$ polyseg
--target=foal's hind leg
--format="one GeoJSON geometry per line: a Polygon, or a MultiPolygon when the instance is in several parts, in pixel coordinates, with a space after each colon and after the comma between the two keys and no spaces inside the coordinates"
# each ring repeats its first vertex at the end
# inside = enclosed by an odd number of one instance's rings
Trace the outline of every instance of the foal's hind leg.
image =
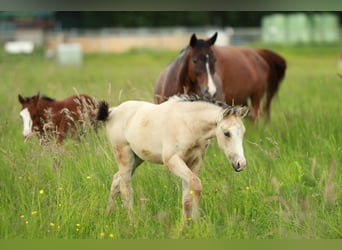
{"type": "Polygon", "coordinates": [[[119,146],[115,148],[114,153],[118,166],[119,170],[113,177],[107,210],[108,212],[112,211],[114,206],[116,198],[120,191],[121,194],[123,205],[130,210],[133,208],[133,190],[131,184],[131,179],[133,175],[135,170],[143,161],[135,155],[128,145],[123,146],[119,146]]]}
{"type": "Polygon", "coordinates": [[[107,207],[107,211],[108,213],[112,212],[115,204],[115,200],[118,195],[120,192],[120,181],[121,177],[119,172],[117,172],[113,177],[108,203],[107,207]]]}

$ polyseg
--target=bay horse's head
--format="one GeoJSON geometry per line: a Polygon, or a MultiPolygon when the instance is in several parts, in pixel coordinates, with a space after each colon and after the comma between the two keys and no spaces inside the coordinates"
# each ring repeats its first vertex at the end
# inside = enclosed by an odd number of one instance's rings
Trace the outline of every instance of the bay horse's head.
{"type": "Polygon", "coordinates": [[[180,78],[181,80],[179,87],[179,93],[194,94],[202,94],[208,92],[214,97],[216,93],[216,87],[212,77],[215,72],[216,57],[212,49],[217,37],[217,31],[212,37],[206,40],[198,39],[194,33],[191,37],[187,51],[187,59],[186,64],[183,68],[181,74],[187,74],[186,77],[180,78]]]}
{"type": "MultiPolygon", "coordinates": [[[[41,125],[42,112],[41,101],[42,99],[39,93],[37,95],[30,97],[22,97],[19,93],[18,97],[18,101],[21,103],[22,107],[20,114],[21,117],[23,121],[23,136],[26,138],[30,137],[34,132],[42,132],[43,129],[41,125]]],[[[53,101],[53,99],[46,97],[44,97],[46,101],[53,101]]]]}
{"type": "Polygon", "coordinates": [[[216,136],[219,147],[223,150],[226,156],[230,161],[235,171],[240,172],[246,168],[246,160],[244,155],[243,142],[243,138],[246,130],[242,120],[247,114],[249,110],[249,108],[245,106],[230,106],[222,111],[221,115],[218,120],[216,131],[216,136]]]}

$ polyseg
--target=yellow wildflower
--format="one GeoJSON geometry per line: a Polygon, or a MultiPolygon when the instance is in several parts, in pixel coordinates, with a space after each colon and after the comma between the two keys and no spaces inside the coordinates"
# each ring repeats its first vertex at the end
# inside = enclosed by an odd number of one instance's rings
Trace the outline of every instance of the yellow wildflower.
{"type": "Polygon", "coordinates": [[[42,194],[40,195],[44,194],[44,190],[42,188],[40,191],[39,189],[39,194],[42,194]]]}
{"type": "Polygon", "coordinates": [[[31,213],[31,215],[36,215],[38,212],[35,210],[34,209],[31,213]]]}
{"type": "Polygon", "coordinates": [[[109,236],[109,238],[114,238],[114,234],[112,233],[110,233],[109,236]]]}

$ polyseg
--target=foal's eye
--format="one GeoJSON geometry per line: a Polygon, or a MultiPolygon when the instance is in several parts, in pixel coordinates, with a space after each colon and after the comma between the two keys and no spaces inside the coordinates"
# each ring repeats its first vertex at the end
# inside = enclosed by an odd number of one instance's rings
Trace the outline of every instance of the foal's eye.
{"type": "Polygon", "coordinates": [[[192,59],[192,61],[195,65],[197,63],[197,59],[192,59]]]}
{"type": "Polygon", "coordinates": [[[230,136],[231,138],[231,134],[228,130],[227,132],[224,132],[224,135],[229,138],[230,136]]]}

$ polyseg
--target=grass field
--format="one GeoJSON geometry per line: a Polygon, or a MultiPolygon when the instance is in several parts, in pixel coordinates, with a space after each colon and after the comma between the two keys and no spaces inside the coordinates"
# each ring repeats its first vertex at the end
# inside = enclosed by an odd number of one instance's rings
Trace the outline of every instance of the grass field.
{"type": "Polygon", "coordinates": [[[154,83],[160,71],[178,52],[138,50],[123,54],[103,54],[85,55],[83,66],[65,67],[43,58],[43,53],[39,51],[32,55],[13,56],[0,54],[0,238],[5,239],[293,239],[342,238],[342,187],[341,116],[342,80],[336,76],[338,56],[341,48],[337,46],[322,47],[315,47],[273,48],[288,60],[288,71],[272,107],[271,123],[252,126],[246,121],[247,131],[244,144],[248,167],[245,171],[236,174],[213,140],[206,154],[200,174],[203,186],[203,194],[201,202],[201,217],[199,221],[184,225],[181,220],[181,181],[166,170],[164,166],[145,163],[138,169],[133,179],[135,194],[135,214],[129,219],[119,200],[115,212],[109,215],[105,212],[112,175],[118,170],[103,129],[97,134],[91,133],[80,140],[67,139],[61,148],[52,144],[42,147],[35,137],[25,143],[22,137],[22,123],[19,116],[20,106],[16,95],[32,96],[37,92],[61,99],[76,92],[90,94],[99,99],[107,99],[112,106],[129,99],[147,100],[152,101],[154,83]]]}

